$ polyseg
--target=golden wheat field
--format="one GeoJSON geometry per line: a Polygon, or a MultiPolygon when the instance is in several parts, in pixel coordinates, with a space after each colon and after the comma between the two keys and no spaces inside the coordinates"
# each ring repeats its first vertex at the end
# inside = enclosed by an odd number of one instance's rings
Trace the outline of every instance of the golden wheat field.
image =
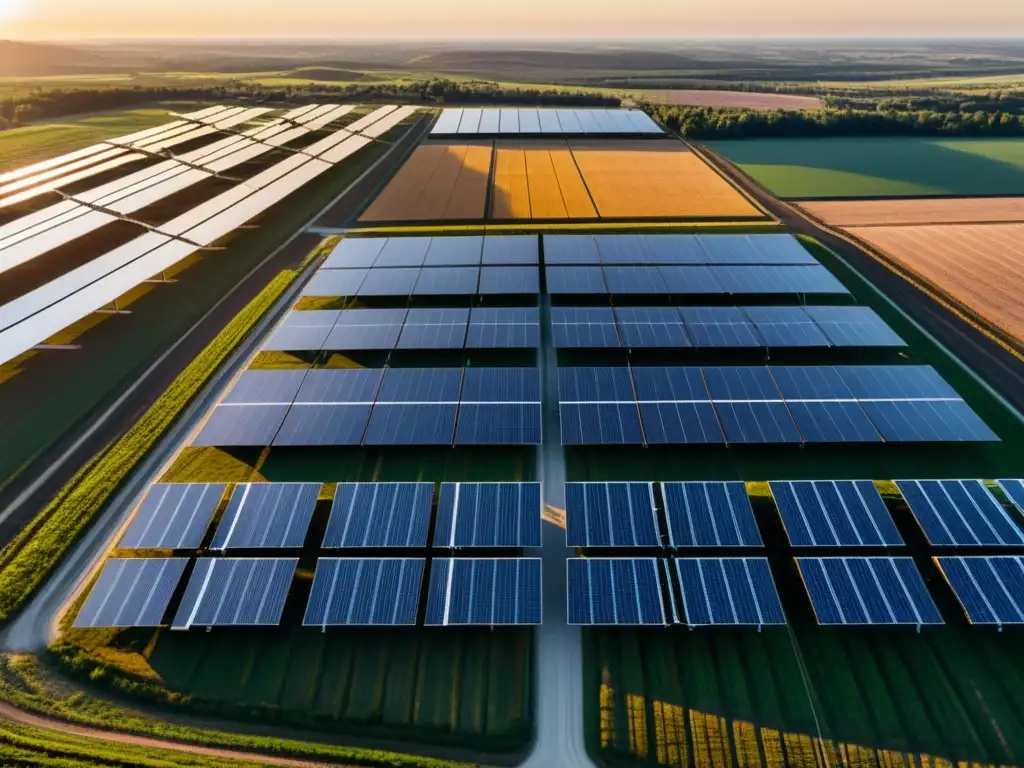
{"type": "Polygon", "coordinates": [[[801,207],[813,216],[831,226],[846,227],[941,224],[974,224],[1008,222],[1024,222],[1024,197],[1008,197],[1004,198],[959,198],[835,201],[812,202],[800,203],[801,207]]]}
{"type": "Polygon", "coordinates": [[[456,144],[430,144],[419,147],[359,219],[365,222],[441,220],[478,220],[484,217],[492,154],[492,142],[465,142],[456,144]]]}
{"type": "Polygon", "coordinates": [[[491,218],[498,219],[595,219],[597,214],[568,146],[565,142],[521,141],[499,141],[496,146],[494,173],[491,190],[491,218]]]}
{"type": "Polygon", "coordinates": [[[945,225],[894,227],[856,227],[847,229],[850,233],[865,241],[919,275],[939,289],[1017,339],[1024,340],[1024,305],[1019,298],[1024,292],[1024,224],[991,224],[987,225],[945,225]]]}

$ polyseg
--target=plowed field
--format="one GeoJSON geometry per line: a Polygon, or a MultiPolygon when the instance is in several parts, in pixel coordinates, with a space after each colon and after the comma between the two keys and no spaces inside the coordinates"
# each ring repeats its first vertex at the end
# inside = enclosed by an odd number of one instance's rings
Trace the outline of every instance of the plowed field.
{"type": "Polygon", "coordinates": [[[1002,198],[970,198],[920,199],[808,202],[800,206],[820,220],[830,225],[844,227],[931,224],[973,224],[1007,222],[1024,222],[1024,197],[1002,198]]]}
{"type": "Polygon", "coordinates": [[[487,187],[490,174],[492,147],[490,141],[480,143],[432,144],[419,147],[360,218],[363,222],[438,220],[480,220],[485,214],[487,187]]]}
{"type": "Polygon", "coordinates": [[[567,144],[563,142],[510,142],[498,142],[492,191],[491,217],[497,219],[592,219],[598,217],[592,201],[567,144]]]}
{"type": "Polygon", "coordinates": [[[734,108],[768,110],[773,109],[808,110],[817,110],[823,107],[822,101],[817,97],[775,93],[762,93],[721,90],[659,90],[642,92],[642,98],[655,103],[722,108],[734,108]]]}
{"type": "Polygon", "coordinates": [[[850,232],[904,265],[1015,338],[1024,340],[1024,303],[1020,300],[1024,292],[1024,224],[994,224],[990,225],[950,225],[903,227],[872,227],[850,228],[850,232]]]}

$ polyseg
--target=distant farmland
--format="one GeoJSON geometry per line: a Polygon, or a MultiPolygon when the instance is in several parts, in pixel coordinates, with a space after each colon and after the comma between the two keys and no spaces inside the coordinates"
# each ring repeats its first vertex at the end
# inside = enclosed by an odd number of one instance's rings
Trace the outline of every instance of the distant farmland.
{"type": "Polygon", "coordinates": [[[655,103],[688,106],[694,106],[718,108],[734,108],[764,110],[775,109],[800,110],[817,110],[825,106],[818,97],[776,93],[762,93],[722,90],[683,90],[668,90],[646,91],[635,94],[635,97],[655,103]]]}
{"type": "Polygon", "coordinates": [[[891,196],[1024,195],[1024,141],[1012,139],[943,139],[899,137],[836,139],[769,139],[709,142],[710,147],[734,163],[777,196],[790,199],[882,197],[891,196]]]}
{"type": "Polygon", "coordinates": [[[873,200],[808,202],[801,205],[804,210],[830,226],[846,227],[942,224],[970,224],[1012,222],[1024,222],[1024,197],[1007,198],[966,198],[873,200]]]}

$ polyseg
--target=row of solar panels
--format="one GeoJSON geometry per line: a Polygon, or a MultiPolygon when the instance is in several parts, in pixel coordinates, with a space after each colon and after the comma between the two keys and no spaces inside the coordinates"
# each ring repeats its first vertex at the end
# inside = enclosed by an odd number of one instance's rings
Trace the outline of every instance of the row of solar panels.
{"type": "Polygon", "coordinates": [[[390,368],[382,369],[246,370],[210,415],[192,445],[215,446],[439,445],[535,445],[541,442],[539,371],[534,368],[390,368]]]}
{"type": "MultiPolygon", "coordinates": [[[[545,265],[606,266],[664,265],[717,266],[819,265],[819,261],[789,234],[744,235],[740,234],[695,235],[689,234],[571,234],[541,236],[545,265]]],[[[390,267],[505,265],[537,265],[540,261],[538,235],[456,235],[450,236],[375,237],[346,237],[331,252],[323,266],[328,269],[390,267]]]]}
{"type": "MultiPolygon", "coordinates": [[[[539,483],[477,483],[445,482],[440,487],[432,545],[443,548],[494,547],[516,548],[540,546],[541,528],[539,483]]],[[[434,503],[434,484],[425,482],[369,483],[338,483],[321,548],[426,548],[434,503]]],[[[303,547],[322,487],[320,483],[242,483],[235,486],[211,544],[213,550],[303,547]]],[[[122,549],[199,549],[210,525],[223,500],[226,483],[161,483],[153,486],[141,503],[118,546],[122,549]]]]}
{"type": "Polygon", "coordinates": [[[540,293],[539,269],[535,266],[494,266],[474,267],[404,267],[382,268],[326,269],[317,271],[303,290],[303,296],[328,297],[383,297],[479,295],[531,295],[540,293]]]}
{"type": "MultiPolygon", "coordinates": [[[[744,482],[590,482],[566,484],[566,518],[567,546],[587,548],[606,547],[666,547],[674,548],[761,547],[762,541],[744,482]],[[665,536],[659,511],[663,511],[665,536]]],[[[773,481],[768,483],[792,547],[892,547],[905,545],[876,486],[870,481],[773,481]]],[[[1012,515],[981,480],[897,480],[897,486],[931,545],[955,547],[1024,547],[1024,534],[1019,516],[1012,515]]],[[[997,485],[1020,513],[1024,513],[1024,480],[998,480],[997,485]]]]}
{"type": "MultiPolygon", "coordinates": [[[[528,625],[541,623],[541,560],[524,558],[480,559],[435,559],[431,561],[424,625],[428,626],[493,625],[528,625]]],[[[426,559],[324,559],[318,560],[303,625],[325,628],[329,626],[416,625],[426,559]]],[[[280,624],[298,559],[207,558],[197,560],[170,625],[172,629],[186,630],[192,627],[271,626],[280,624]]],[[[161,627],[189,561],[185,558],[109,559],[75,620],[74,627],[161,627]]]]}
{"type": "Polygon", "coordinates": [[[635,367],[583,367],[559,369],[559,404],[562,445],[657,444],[905,442],[995,441],[999,439],[931,366],[861,366],[635,367]]]}
{"type": "Polygon", "coordinates": [[[431,130],[431,136],[587,135],[606,136],[635,135],[663,135],[663,130],[645,113],[636,109],[568,108],[462,108],[444,108],[431,130]]]}

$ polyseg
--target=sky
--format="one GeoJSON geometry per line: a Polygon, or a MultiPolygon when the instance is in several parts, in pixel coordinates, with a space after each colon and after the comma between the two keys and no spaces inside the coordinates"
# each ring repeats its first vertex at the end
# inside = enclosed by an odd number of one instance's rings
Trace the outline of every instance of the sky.
{"type": "Polygon", "coordinates": [[[0,0],[0,39],[43,39],[173,37],[269,37],[354,39],[411,38],[497,38],[776,37],[780,36],[905,37],[1024,36],[1024,0],[679,0],[340,0],[47,0],[0,0]]]}

